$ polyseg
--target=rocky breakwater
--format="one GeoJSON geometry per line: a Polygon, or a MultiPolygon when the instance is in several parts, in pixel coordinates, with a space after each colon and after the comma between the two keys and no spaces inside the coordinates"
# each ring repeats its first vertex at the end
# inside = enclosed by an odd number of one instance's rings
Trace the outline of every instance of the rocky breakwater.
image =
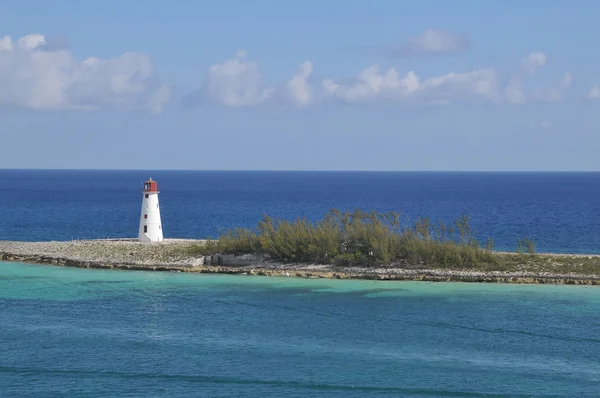
{"type": "MultiPolygon", "coordinates": [[[[342,267],[330,265],[310,264],[285,264],[271,261],[265,256],[249,254],[241,255],[220,254],[208,255],[199,254],[198,246],[206,242],[201,240],[169,239],[157,244],[144,244],[132,239],[115,239],[60,242],[24,242],[0,241],[0,259],[6,261],[90,268],[214,273],[317,278],[428,281],[445,282],[524,283],[600,285],[600,274],[561,273],[524,269],[508,271],[489,271],[432,269],[409,267],[405,264],[394,264],[384,267],[342,267]]],[[[548,261],[554,258],[545,256],[541,261],[548,261]]]]}
{"type": "Polygon", "coordinates": [[[89,268],[125,269],[142,270],[199,272],[247,273],[246,267],[261,267],[267,260],[264,256],[254,255],[235,255],[223,254],[205,255],[199,254],[198,248],[206,242],[205,240],[182,239],[166,239],[160,243],[149,244],[140,242],[134,239],[103,239],[101,240],[91,240],[36,242],[0,241],[0,260],[5,261],[89,268]],[[241,267],[238,271],[235,267],[241,267]]]}
{"type": "Polygon", "coordinates": [[[46,264],[91,268],[107,268],[165,270],[174,270],[180,268],[192,268],[203,263],[203,256],[194,256],[194,248],[205,241],[193,240],[174,239],[166,240],[159,244],[143,244],[133,239],[107,239],[105,240],[93,240],[58,242],[26,242],[0,241],[0,259],[4,261],[13,261],[29,263],[46,264]]]}

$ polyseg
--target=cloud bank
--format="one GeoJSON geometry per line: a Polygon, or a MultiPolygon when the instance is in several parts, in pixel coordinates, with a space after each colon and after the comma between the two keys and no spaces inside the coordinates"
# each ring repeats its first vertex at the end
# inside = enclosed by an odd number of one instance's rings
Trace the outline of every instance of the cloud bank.
{"type": "MultiPolygon", "coordinates": [[[[403,70],[392,67],[385,68],[378,64],[369,65],[352,76],[317,77],[314,72],[319,70],[310,60],[304,60],[280,85],[273,85],[265,80],[257,62],[249,57],[246,51],[240,50],[229,59],[211,66],[206,70],[204,80],[199,88],[188,92],[183,101],[186,106],[200,106],[210,103],[232,108],[253,107],[265,104],[283,104],[301,108],[329,102],[360,103],[386,102],[431,105],[441,105],[461,102],[484,101],[499,104],[522,104],[533,101],[554,102],[562,101],[574,81],[573,75],[567,72],[553,85],[531,92],[526,89],[528,79],[533,79],[540,69],[548,64],[548,56],[542,52],[533,52],[523,57],[508,71],[489,67],[425,76],[413,70],[403,70]]],[[[145,109],[159,114],[173,97],[170,86],[160,81],[147,54],[128,52],[116,57],[103,59],[94,57],[78,60],[70,53],[68,40],[63,37],[49,37],[39,34],[30,34],[15,40],[8,36],[0,37],[0,106],[15,106],[37,110],[76,109],[145,109]]],[[[441,30],[429,29],[422,34],[408,39],[393,48],[397,56],[420,54],[452,54],[466,50],[470,44],[465,37],[441,30]]],[[[590,99],[600,98],[600,86],[595,86],[587,93],[590,99]]]]}
{"type": "Polygon", "coordinates": [[[79,62],[67,49],[69,41],[59,38],[49,38],[40,34],[29,34],[14,41],[8,36],[0,37],[0,104],[18,106],[38,110],[75,109],[93,109],[107,107],[126,109],[147,109],[153,112],[161,112],[164,105],[170,98],[170,90],[168,86],[159,82],[153,70],[152,63],[147,55],[129,52],[115,58],[103,59],[91,57],[79,62]]]}
{"type": "Polygon", "coordinates": [[[435,76],[421,76],[412,70],[402,72],[393,67],[384,70],[377,64],[367,67],[352,77],[330,77],[319,79],[313,77],[313,63],[307,60],[301,64],[294,75],[281,87],[268,87],[261,74],[257,63],[247,59],[246,51],[239,51],[235,56],[219,64],[212,65],[209,69],[203,87],[190,94],[190,98],[202,99],[195,101],[187,101],[188,105],[197,105],[210,101],[232,107],[253,106],[281,100],[302,107],[330,101],[349,103],[362,103],[382,101],[418,104],[448,104],[467,101],[485,101],[501,104],[520,104],[532,101],[559,102],[573,82],[573,76],[567,72],[559,83],[538,92],[526,93],[524,86],[524,81],[534,76],[538,70],[546,65],[547,57],[545,53],[535,52],[523,57],[515,67],[513,72],[508,74],[491,67],[464,71],[451,72],[435,76]]]}

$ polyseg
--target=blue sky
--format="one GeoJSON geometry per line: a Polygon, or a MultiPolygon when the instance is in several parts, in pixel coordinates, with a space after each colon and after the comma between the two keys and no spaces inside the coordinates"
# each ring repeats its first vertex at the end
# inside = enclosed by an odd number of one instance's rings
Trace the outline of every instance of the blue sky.
{"type": "Polygon", "coordinates": [[[385,0],[357,1],[175,1],[170,3],[155,1],[54,1],[50,2],[21,0],[3,5],[0,15],[0,168],[379,170],[600,170],[600,158],[595,154],[600,145],[600,52],[598,45],[600,5],[593,1],[579,0],[576,8],[563,1],[434,1],[408,2],[385,0]]]}

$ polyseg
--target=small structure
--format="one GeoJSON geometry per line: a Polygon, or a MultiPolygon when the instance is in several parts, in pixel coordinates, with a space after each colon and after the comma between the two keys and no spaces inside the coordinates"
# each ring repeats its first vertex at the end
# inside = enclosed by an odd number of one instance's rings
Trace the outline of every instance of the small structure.
{"type": "Polygon", "coordinates": [[[157,182],[150,179],[144,182],[143,199],[139,227],[138,240],[145,243],[154,242],[161,242],[163,239],[163,235],[158,196],[159,191],[157,182]]]}

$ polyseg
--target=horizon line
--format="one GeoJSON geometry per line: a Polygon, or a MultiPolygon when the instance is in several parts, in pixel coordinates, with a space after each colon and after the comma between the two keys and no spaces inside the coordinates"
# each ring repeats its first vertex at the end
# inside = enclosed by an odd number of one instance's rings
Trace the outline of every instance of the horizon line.
{"type": "Polygon", "coordinates": [[[113,168],[0,168],[0,171],[111,171],[164,172],[302,172],[365,173],[598,173],[600,170],[484,170],[462,170],[458,169],[450,170],[389,170],[391,169],[373,170],[341,169],[167,169],[125,168],[121,169],[113,168]]]}

